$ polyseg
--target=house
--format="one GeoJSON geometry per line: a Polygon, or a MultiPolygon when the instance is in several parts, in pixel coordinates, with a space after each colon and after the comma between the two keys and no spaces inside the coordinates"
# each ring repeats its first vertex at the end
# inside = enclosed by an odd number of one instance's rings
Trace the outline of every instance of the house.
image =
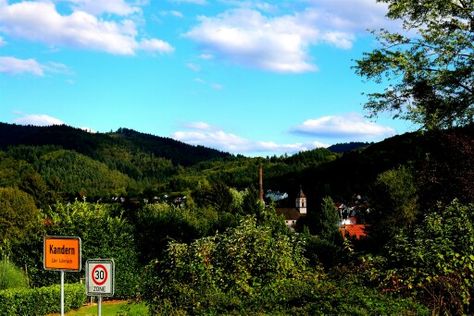
{"type": "Polygon", "coordinates": [[[290,229],[294,229],[295,225],[299,218],[307,214],[307,199],[300,186],[300,190],[296,197],[295,204],[295,208],[276,208],[276,213],[283,216],[285,220],[285,223],[290,229]]]}
{"type": "Polygon", "coordinates": [[[336,203],[336,207],[340,218],[339,229],[340,232],[345,239],[348,236],[352,238],[359,239],[367,237],[366,229],[367,225],[365,223],[365,215],[370,212],[367,201],[359,195],[355,195],[352,202],[350,206],[342,203],[336,203]]]}

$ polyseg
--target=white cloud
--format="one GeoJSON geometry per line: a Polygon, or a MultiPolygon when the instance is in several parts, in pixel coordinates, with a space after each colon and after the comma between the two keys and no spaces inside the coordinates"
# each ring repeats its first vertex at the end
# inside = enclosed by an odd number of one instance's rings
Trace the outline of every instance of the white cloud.
{"type": "Polygon", "coordinates": [[[44,74],[43,68],[36,60],[32,59],[19,59],[14,57],[4,56],[0,56],[0,73],[15,74],[22,74],[27,73],[32,74],[38,76],[43,76],[44,74]]]}
{"type": "Polygon", "coordinates": [[[145,51],[150,52],[167,53],[171,53],[175,50],[174,49],[170,44],[164,41],[157,39],[145,39],[147,40],[142,40],[139,44],[139,49],[145,51]]]}
{"type": "Polygon", "coordinates": [[[64,0],[73,4],[73,7],[77,10],[83,11],[91,14],[97,16],[107,13],[108,14],[113,14],[121,16],[126,16],[135,13],[142,12],[139,6],[129,4],[123,0],[64,0]]]}
{"type": "Polygon", "coordinates": [[[210,60],[214,58],[215,57],[211,54],[203,53],[205,54],[201,54],[200,53],[199,58],[205,60],[210,60]]]}
{"type": "Polygon", "coordinates": [[[336,138],[342,138],[350,140],[376,140],[395,135],[395,130],[392,128],[380,125],[366,120],[359,114],[348,114],[341,116],[324,116],[319,118],[306,120],[300,125],[293,129],[293,132],[300,134],[304,134],[317,137],[336,138]]]}
{"type": "Polygon", "coordinates": [[[44,76],[45,73],[50,73],[71,74],[70,69],[65,65],[58,63],[51,62],[44,64],[40,63],[34,59],[20,59],[15,57],[7,56],[0,56],[0,73],[13,74],[11,75],[22,74],[31,74],[37,76],[44,76]]]}
{"type": "Polygon", "coordinates": [[[295,15],[290,15],[273,18],[267,18],[257,11],[248,9],[235,9],[224,12],[215,17],[199,17],[199,24],[184,35],[197,42],[205,50],[223,58],[229,59],[238,64],[279,72],[290,72],[297,73],[317,70],[316,66],[311,63],[308,51],[310,44],[314,44],[318,39],[323,40],[319,35],[318,31],[302,21],[300,17],[295,15]]]}
{"type": "Polygon", "coordinates": [[[398,27],[399,23],[388,19],[385,16],[387,12],[387,4],[372,0],[307,0],[310,9],[319,15],[318,23],[319,27],[326,29],[331,29],[337,31],[365,32],[368,29],[373,29],[398,27]]]}
{"type": "Polygon", "coordinates": [[[163,52],[169,52],[173,50],[170,44],[158,39],[148,39],[141,41],[137,40],[138,32],[134,22],[128,18],[119,21],[105,20],[86,12],[77,10],[68,15],[61,15],[52,2],[45,1],[41,2],[28,1],[15,3],[9,5],[5,3],[0,6],[0,31],[14,37],[42,43],[52,46],[62,46],[101,51],[119,55],[133,55],[139,49],[163,52]]]}
{"type": "Polygon", "coordinates": [[[276,154],[293,153],[313,149],[319,147],[327,147],[327,145],[319,142],[286,144],[282,144],[270,141],[256,141],[250,140],[214,127],[204,122],[196,122],[185,125],[188,130],[182,131],[178,131],[173,134],[172,138],[194,145],[201,145],[236,154],[247,154],[251,155],[266,154],[276,154]]]}
{"type": "Polygon", "coordinates": [[[41,65],[44,71],[50,73],[62,74],[69,75],[73,74],[73,73],[70,68],[63,64],[54,62],[48,62],[48,63],[41,65]]]}
{"type": "Polygon", "coordinates": [[[0,47],[4,46],[6,43],[4,39],[0,36],[0,47]]]}
{"type": "Polygon", "coordinates": [[[387,6],[374,0],[307,0],[297,3],[270,4],[262,1],[250,1],[220,0],[231,8],[215,16],[198,16],[198,23],[187,32],[184,36],[195,41],[206,54],[213,54],[220,58],[238,64],[261,69],[278,72],[299,73],[316,71],[317,67],[310,56],[310,49],[322,44],[331,45],[341,49],[351,49],[359,34],[367,34],[366,30],[370,28],[377,29],[384,27],[391,28],[398,24],[385,17],[387,6]],[[297,8],[291,13],[280,13],[288,12],[288,8],[297,8]]]}
{"type": "Polygon", "coordinates": [[[21,117],[14,120],[14,123],[24,125],[45,126],[57,125],[61,125],[65,123],[59,119],[56,118],[45,114],[31,114],[29,115],[25,115],[21,117]]]}

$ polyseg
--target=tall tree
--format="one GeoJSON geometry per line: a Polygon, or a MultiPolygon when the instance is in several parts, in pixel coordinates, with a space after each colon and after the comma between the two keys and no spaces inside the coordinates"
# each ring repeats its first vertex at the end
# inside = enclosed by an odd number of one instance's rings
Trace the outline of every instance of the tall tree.
{"type": "Polygon", "coordinates": [[[319,222],[321,229],[320,236],[324,239],[331,242],[335,242],[339,236],[339,218],[337,210],[335,205],[331,197],[327,196],[323,200],[321,206],[321,213],[319,217],[319,222]]]}
{"type": "Polygon", "coordinates": [[[445,128],[469,124],[474,121],[474,48],[474,4],[472,0],[377,0],[388,4],[388,18],[403,20],[404,32],[394,33],[383,29],[376,34],[381,47],[365,54],[355,67],[357,74],[380,84],[388,79],[389,85],[381,92],[368,94],[369,99],[365,106],[372,117],[383,111],[395,112],[394,116],[413,121],[420,124],[427,129],[445,128]]]}

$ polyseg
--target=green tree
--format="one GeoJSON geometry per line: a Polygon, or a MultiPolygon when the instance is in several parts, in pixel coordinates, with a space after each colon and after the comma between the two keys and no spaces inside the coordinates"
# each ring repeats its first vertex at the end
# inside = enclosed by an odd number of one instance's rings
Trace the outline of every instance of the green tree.
{"type": "Polygon", "coordinates": [[[430,306],[435,314],[464,314],[469,303],[472,303],[474,280],[474,218],[473,214],[474,204],[462,205],[455,199],[451,204],[437,211],[429,213],[422,223],[410,231],[405,230],[396,235],[386,246],[386,261],[380,270],[382,275],[381,280],[382,287],[389,291],[402,293],[412,296],[416,296],[430,306]]]}
{"type": "Polygon", "coordinates": [[[8,253],[8,248],[14,243],[21,241],[28,233],[31,230],[39,225],[39,212],[32,197],[28,194],[16,188],[0,188],[0,250],[2,249],[8,253]]]}
{"type": "Polygon", "coordinates": [[[336,207],[331,197],[328,196],[323,199],[321,206],[321,212],[319,218],[319,224],[321,228],[320,234],[321,238],[334,243],[340,239],[339,226],[339,221],[340,221],[336,207]]]}
{"type": "Polygon", "coordinates": [[[402,228],[410,226],[415,222],[418,212],[418,200],[417,189],[412,175],[410,171],[407,167],[402,166],[397,169],[388,170],[380,174],[370,192],[371,203],[371,207],[368,219],[371,224],[369,227],[369,235],[376,244],[380,246],[390,239],[402,228]]]}
{"type": "Polygon", "coordinates": [[[392,19],[402,19],[405,32],[396,33],[382,30],[376,34],[382,47],[365,54],[363,58],[357,61],[356,72],[361,76],[381,83],[388,79],[389,85],[381,92],[369,94],[369,101],[365,106],[374,117],[381,111],[395,112],[394,116],[420,123],[425,129],[442,128],[473,123],[474,108],[474,2],[469,0],[457,0],[453,1],[439,0],[414,1],[410,0],[378,0],[388,4],[388,17],[392,19]]]}

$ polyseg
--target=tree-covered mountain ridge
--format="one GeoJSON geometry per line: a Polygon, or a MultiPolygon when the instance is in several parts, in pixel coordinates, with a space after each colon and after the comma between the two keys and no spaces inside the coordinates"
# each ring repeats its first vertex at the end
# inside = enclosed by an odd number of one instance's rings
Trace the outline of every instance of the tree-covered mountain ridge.
{"type": "Polygon", "coordinates": [[[75,150],[79,153],[95,158],[99,158],[101,151],[107,147],[120,147],[130,151],[142,151],[146,153],[171,160],[174,164],[186,166],[207,160],[229,157],[230,154],[202,146],[197,146],[191,145],[169,138],[142,133],[126,128],[119,128],[116,132],[104,133],[92,133],[85,130],[64,125],[41,126],[21,125],[0,123],[0,149],[5,149],[10,146],[21,145],[30,145],[34,146],[49,145],[54,145],[59,146],[65,149],[75,150]]]}
{"type": "Polygon", "coordinates": [[[24,126],[0,123],[0,187],[18,187],[44,203],[56,199],[83,196],[98,198],[116,196],[157,196],[166,194],[187,195],[199,191],[212,192],[212,187],[216,182],[241,190],[257,185],[258,166],[264,167],[264,188],[288,193],[291,201],[299,186],[303,186],[311,204],[316,205],[323,196],[330,195],[342,200],[356,193],[366,193],[380,173],[404,165],[417,171],[416,182],[433,191],[422,190],[432,195],[446,196],[446,200],[459,195],[470,201],[474,195],[472,185],[474,162],[474,127],[470,125],[465,127],[442,130],[412,132],[392,137],[377,143],[358,143],[338,144],[335,151],[323,148],[297,153],[291,156],[256,158],[237,156],[200,146],[193,146],[172,139],[142,133],[124,128],[108,133],[90,133],[83,130],[63,125],[46,127],[24,126]]]}

